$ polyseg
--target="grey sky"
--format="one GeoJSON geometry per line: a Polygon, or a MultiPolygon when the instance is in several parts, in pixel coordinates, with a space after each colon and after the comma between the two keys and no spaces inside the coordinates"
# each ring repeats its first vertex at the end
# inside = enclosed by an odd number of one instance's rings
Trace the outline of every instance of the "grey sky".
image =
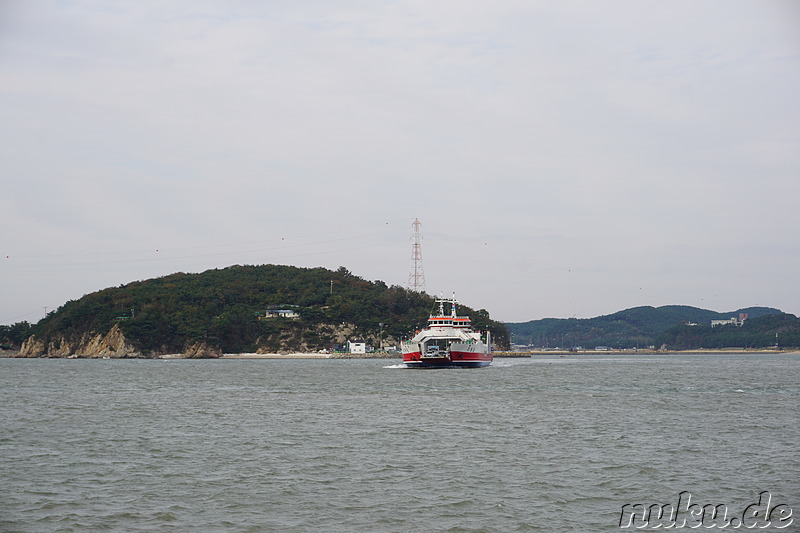
{"type": "Polygon", "coordinates": [[[640,305],[684,304],[722,311],[753,305],[773,306],[800,315],[800,243],[797,214],[800,195],[800,4],[792,1],[562,2],[512,1],[190,1],[0,0],[0,323],[39,320],[45,311],[104,287],[181,271],[194,272],[236,264],[270,263],[347,269],[367,279],[405,286],[410,269],[412,220],[423,221],[423,259],[428,292],[454,292],[466,305],[487,309],[497,320],[522,321],[545,317],[590,317],[640,305]]]}

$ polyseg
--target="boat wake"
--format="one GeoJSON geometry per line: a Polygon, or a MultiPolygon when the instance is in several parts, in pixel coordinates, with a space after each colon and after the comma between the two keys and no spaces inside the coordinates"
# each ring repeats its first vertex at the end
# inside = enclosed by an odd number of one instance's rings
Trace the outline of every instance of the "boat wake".
{"type": "Polygon", "coordinates": [[[390,369],[404,369],[407,367],[403,364],[401,363],[399,364],[395,364],[391,365],[383,366],[383,368],[390,369]]]}

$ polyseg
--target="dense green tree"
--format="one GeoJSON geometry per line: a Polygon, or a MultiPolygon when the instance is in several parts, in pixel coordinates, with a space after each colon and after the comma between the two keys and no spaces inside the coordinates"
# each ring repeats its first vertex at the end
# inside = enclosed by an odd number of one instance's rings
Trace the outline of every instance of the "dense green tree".
{"type": "Polygon", "coordinates": [[[32,327],[26,320],[22,322],[18,322],[12,325],[0,325],[0,346],[6,349],[15,349],[19,348],[24,340],[30,336],[32,327]]]}

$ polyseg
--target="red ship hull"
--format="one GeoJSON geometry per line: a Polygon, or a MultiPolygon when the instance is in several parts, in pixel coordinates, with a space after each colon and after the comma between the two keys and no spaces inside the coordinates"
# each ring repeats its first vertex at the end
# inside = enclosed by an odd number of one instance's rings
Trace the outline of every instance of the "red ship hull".
{"type": "Polygon", "coordinates": [[[490,354],[461,352],[451,352],[449,356],[433,357],[421,357],[420,352],[403,353],[403,363],[409,368],[478,368],[487,366],[491,364],[493,358],[490,354]]]}

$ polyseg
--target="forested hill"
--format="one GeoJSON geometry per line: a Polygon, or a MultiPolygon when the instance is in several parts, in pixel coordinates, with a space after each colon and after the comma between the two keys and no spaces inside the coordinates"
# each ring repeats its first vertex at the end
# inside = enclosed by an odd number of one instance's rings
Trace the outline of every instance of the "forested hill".
{"type": "MultiPolygon", "coordinates": [[[[660,344],[666,340],[660,337],[673,327],[687,323],[710,328],[711,320],[726,320],[744,313],[748,314],[748,321],[765,316],[783,314],[779,309],[760,307],[750,307],[726,313],[721,313],[689,306],[672,305],[659,307],[646,306],[631,308],[608,315],[587,319],[560,319],[550,318],[520,323],[507,323],[512,343],[540,347],[556,347],[567,348],[579,346],[589,348],[604,346],[615,348],[646,347],[660,344]]],[[[696,342],[703,344],[699,338],[695,338],[696,342]]]]}
{"type": "Polygon", "coordinates": [[[746,320],[741,326],[729,325],[712,327],[708,324],[684,324],[675,326],[660,334],[657,339],[657,344],[675,350],[702,348],[727,348],[731,347],[754,348],[774,348],[772,347],[795,349],[800,348],[800,319],[793,314],[777,314],[760,316],[746,320]]]}
{"type": "MultiPolygon", "coordinates": [[[[122,333],[124,341],[143,354],[181,353],[198,343],[224,353],[287,351],[316,351],[347,340],[362,340],[378,347],[381,338],[388,343],[395,343],[425,324],[429,314],[434,308],[434,299],[429,295],[410,291],[398,286],[389,287],[383,281],[366,281],[342,267],[335,271],[322,268],[301,268],[289,266],[263,265],[259,266],[234,266],[193,274],[180,273],[105,289],[66,303],[30,329],[41,355],[53,354],[62,342],[74,342],[94,336],[122,333]],[[278,310],[290,311],[300,316],[294,318],[269,318],[269,314],[278,310]]],[[[458,314],[469,314],[477,328],[489,328],[499,346],[505,348],[509,336],[504,325],[491,320],[485,310],[476,311],[461,305],[458,314]]]]}

